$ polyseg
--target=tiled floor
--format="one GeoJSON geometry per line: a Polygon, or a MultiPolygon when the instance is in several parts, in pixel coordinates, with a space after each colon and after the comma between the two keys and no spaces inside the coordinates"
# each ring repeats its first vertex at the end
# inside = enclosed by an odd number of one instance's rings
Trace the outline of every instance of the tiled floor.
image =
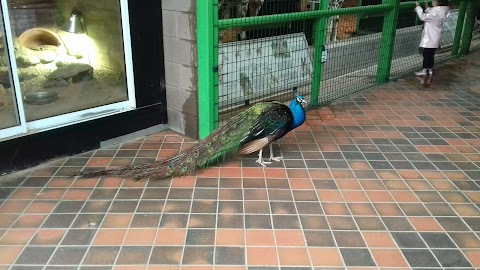
{"type": "Polygon", "coordinates": [[[74,179],[67,176],[86,167],[118,166],[149,161],[173,155],[182,147],[188,147],[193,143],[172,132],[164,132],[113,147],[59,160],[31,171],[4,177],[0,185],[0,269],[152,269],[368,269],[480,269],[480,51],[465,58],[454,60],[438,68],[430,85],[424,86],[412,76],[345,99],[330,106],[309,112],[307,123],[282,139],[275,147],[286,159],[265,169],[254,163],[255,156],[231,160],[221,166],[207,169],[196,176],[158,182],[134,182],[128,179],[107,178],[97,179],[74,179]]]}

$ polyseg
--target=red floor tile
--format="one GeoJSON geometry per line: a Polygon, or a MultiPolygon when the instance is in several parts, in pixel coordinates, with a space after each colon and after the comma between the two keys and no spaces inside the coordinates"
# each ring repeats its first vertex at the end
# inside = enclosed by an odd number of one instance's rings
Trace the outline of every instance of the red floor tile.
{"type": "Polygon", "coordinates": [[[304,246],[305,244],[304,238],[303,234],[301,230],[276,230],[275,233],[275,237],[276,245],[279,246],[304,246]]]}
{"type": "Polygon", "coordinates": [[[435,218],[431,217],[410,217],[409,219],[411,223],[417,231],[441,231],[443,230],[441,226],[436,220],[435,218]]]}
{"type": "Polygon", "coordinates": [[[39,228],[43,222],[47,219],[48,215],[44,214],[32,214],[28,215],[21,215],[13,225],[14,228],[39,228]]]}
{"type": "Polygon", "coordinates": [[[274,235],[272,231],[254,230],[246,230],[245,233],[246,245],[249,246],[275,246],[274,239],[274,235]]]}
{"type": "Polygon", "coordinates": [[[56,202],[42,202],[34,201],[25,209],[25,213],[49,213],[53,210],[56,205],[56,202]]]}
{"type": "Polygon", "coordinates": [[[36,232],[36,233],[30,243],[30,245],[58,245],[68,230],[64,229],[41,229],[36,232]]]}
{"type": "Polygon", "coordinates": [[[13,199],[21,199],[26,200],[33,199],[40,193],[41,189],[42,188],[19,188],[8,198],[13,199]]]}
{"type": "Polygon", "coordinates": [[[108,158],[104,157],[98,158],[92,157],[86,165],[86,166],[91,167],[107,167],[110,163],[112,160],[112,158],[108,158]]]}
{"type": "MultiPolygon", "coordinates": [[[[300,178],[298,179],[292,178],[294,179],[289,179],[290,187],[290,188],[295,189],[307,189],[309,190],[314,189],[312,182],[310,179],[304,179],[300,178]]],[[[285,176],[281,177],[278,178],[285,178],[285,176]]]]}
{"type": "Polygon", "coordinates": [[[389,233],[387,232],[372,232],[364,231],[366,232],[362,232],[364,238],[368,246],[372,248],[393,248],[397,247],[393,239],[389,233]]]}
{"type": "Polygon", "coordinates": [[[35,234],[36,230],[30,229],[19,229],[21,230],[10,229],[1,237],[0,238],[0,245],[24,245],[28,243],[34,234],[35,234]]]}
{"type": "Polygon", "coordinates": [[[278,261],[277,252],[275,247],[254,247],[248,246],[247,249],[247,263],[248,265],[257,266],[273,266],[278,265],[278,261]]]}
{"type": "Polygon", "coordinates": [[[93,190],[92,189],[84,188],[70,188],[64,195],[62,199],[65,200],[87,200],[90,196],[93,190]]]}
{"type": "Polygon", "coordinates": [[[107,214],[105,217],[101,226],[103,228],[128,228],[129,225],[133,217],[133,214],[107,214]]]}
{"type": "Polygon", "coordinates": [[[171,186],[171,187],[182,188],[192,188],[194,187],[196,182],[196,178],[195,177],[187,176],[185,177],[181,177],[174,179],[172,179],[171,186]]]}
{"type": "Polygon", "coordinates": [[[216,245],[229,246],[241,246],[245,245],[245,233],[243,230],[223,229],[218,229],[216,232],[216,245]]]}
{"type": "Polygon", "coordinates": [[[344,197],[346,202],[352,203],[365,202],[369,202],[369,198],[367,197],[365,192],[361,191],[342,191],[343,197],[344,197]]]}
{"type": "Polygon", "coordinates": [[[343,202],[344,200],[341,193],[339,191],[323,190],[317,190],[317,193],[320,200],[324,202],[343,202]]]}
{"type": "Polygon", "coordinates": [[[470,250],[466,249],[468,250],[463,250],[464,253],[472,264],[472,266],[477,267],[477,268],[480,267],[480,250],[470,250]]]}
{"type": "Polygon", "coordinates": [[[394,200],[388,191],[366,191],[366,193],[371,201],[375,203],[391,202],[395,201],[394,200]]]}
{"type": "Polygon", "coordinates": [[[349,215],[349,212],[347,207],[346,204],[342,203],[322,203],[322,205],[324,209],[326,215],[349,215]]]}
{"type": "Polygon", "coordinates": [[[125,237],[124,244],[125,245],[151,245],[154,241],[156,233],[156,229],[129,229],[125,237]]]}
{"type": "Polygon", "coordinates": [[[122,245],[127,231],[126,229],[100,229],[97,233],[92,243],[94,245],[102,245],[106,246],[115,245],[122,245]]]}
{"type": "Polygon", "coordinates": [[[310,265],[310,261],[308,253],[308,249],[304,248],[279,247],[278,249],[277,247],[278,253],[279,261],[281,265],[289,265],[306,266],[310,265]]]}
{"type": "Polygon", "coordinates": [[[227,168],[220,168],[220,172],[219,175],[220,177],[231,178],[241,177],[242,175],[242,169],[240,168],[233,168],[229,167],[227,168]]]}
{"type": "Polygon", "coordinates": [[[23,200],[15,200],[11,199],[4,202],[0,207],[0,213],[4,214],[11,213],[21,213],[30,205],[31,201],[23,200]]]}
{"type": "Polygon", "coordinates": [[[337,248],[321,248],[311,247],[313,248],[309,248],[310,256],[313,266],[343,266],[343,262],[340,254],[337,248]]]}
{"type": "Polygon", "coordinates": [[[15,261],[18,255],[20,254],[23,249],[23,247],[15,246],[0,246],[0,264],[12,265],[15,261]]]}
{"type": "Polygon", "coordinates": [[[390,250],[386,250],[373,249],[372,254],[378,266],[383,267],[404,267],[409,266],[407,262],[400,251],[395,249],[390,250]]]}

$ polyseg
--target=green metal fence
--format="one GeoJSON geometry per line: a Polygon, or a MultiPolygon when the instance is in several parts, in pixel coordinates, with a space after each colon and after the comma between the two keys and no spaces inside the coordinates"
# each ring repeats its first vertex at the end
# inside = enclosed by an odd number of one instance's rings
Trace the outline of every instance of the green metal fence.
{"type": "MultiPolygon", "coordinates": [[[[397,0],[352,0],[343,2],[344,6],[338,9],[338,0],[325,1],[291,0],[197,0],[197,16],[199,95],[199,138],[205,138],[219,125],[245,107],[260,101],[273,99],[288,102],[291,98],[291,91],[295,86],[308,99],[313,107],[329,103],[339,98],[407,74],[421,67],[422,57],[417,53],[422,26],[414,13],[415,2],[401,2],[397,0]]],[[[451,13],[444,27],[441,46],[436,55],[437,62],[480,48],[479,33],[475,31],[475,17],[480,0],[462,0],[450,4],[451,13]]]]}

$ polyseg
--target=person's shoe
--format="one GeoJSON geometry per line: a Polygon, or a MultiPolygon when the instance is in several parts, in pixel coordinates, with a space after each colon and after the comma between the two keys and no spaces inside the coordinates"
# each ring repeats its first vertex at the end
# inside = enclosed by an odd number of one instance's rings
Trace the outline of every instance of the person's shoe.
{"type": "Polygon", "coordinates": [[[425,76],[429,73],[427,73],[427,69],[423,68],[425,69],[420,70],[422,71],[415,72],[415,75],[418,76],[425,76]]]}
{"type": "Polygon", "coordinates": [[[428,71],[428,73],[431,77],[433,74],[433,68],[429,68],[428,71]]]}

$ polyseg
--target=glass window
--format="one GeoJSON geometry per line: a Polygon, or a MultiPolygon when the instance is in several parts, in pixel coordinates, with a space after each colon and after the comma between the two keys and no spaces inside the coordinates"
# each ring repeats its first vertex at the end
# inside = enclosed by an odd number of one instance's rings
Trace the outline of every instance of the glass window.
{"type": "Polygon", "coordinates": [[[0,33],[1,37],[0,50],[0,129],[3,129],[19,125],[19,119],[14,90],[9,59],[8,54],[4,24],[2,12],[0,15],[0,33]]]}
{"type": "Polygon", "coordinates": [[[30,121],[68,113],[85,109],[127,100],[127,91],[120,9],[119,0],[89,0],[75,1],[53,0],[8,0],[12,34],[14,38],[15,55],[21,91],[25,109],[26,120],[30,121]]]}

